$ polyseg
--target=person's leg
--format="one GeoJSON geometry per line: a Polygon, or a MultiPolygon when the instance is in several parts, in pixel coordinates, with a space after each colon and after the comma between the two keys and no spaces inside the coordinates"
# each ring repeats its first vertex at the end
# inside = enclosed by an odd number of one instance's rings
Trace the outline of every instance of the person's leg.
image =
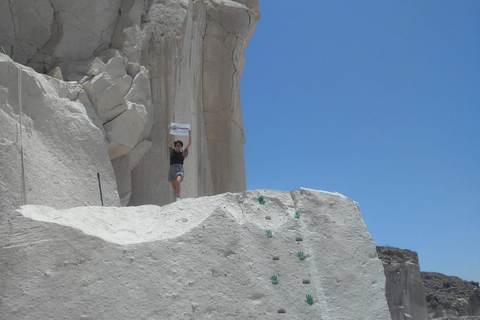
{"type": "Polygon", "coordinates": [[[173,190],[174,195],[176,196],[176,180],[170,180],[171,185],[173,190]]]}
{"type": "Polygon", "coordinates": [[[181,183],[183,179],[184,178],[180,175],[179,174],[176,178],[175,182],[176,184],[176,197],[180,197],[181,189],[181,183]]]}

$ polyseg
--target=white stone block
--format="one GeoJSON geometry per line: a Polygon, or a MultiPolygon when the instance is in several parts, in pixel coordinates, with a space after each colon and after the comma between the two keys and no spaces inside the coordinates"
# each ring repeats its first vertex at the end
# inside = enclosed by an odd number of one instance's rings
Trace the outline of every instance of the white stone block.
{"type": "Polygon", "coordinates": [[[127,206],[130,198],[131,192],[131,171],[129,168],[129,155],[123,155],[125,156],[115,158],[112,162],[112,165],[115,173],[117,185],[118,192],[120,200],[122,206],[127,206]]]}
{"type": "Polygon", "coordinates": [[[124,56],[123,58],[118,51],[116,51],[114,56],[106,63],[105,68],[106,72],[107,72],[111,79],[115,79],[119,77],[123,77],[126,73],[127,64],[127,60],[124,56]]]}
{"type": "Polygon", "coordinates": [[[151,147],[152,146],[152,142],[148,140],[143,140],[135,146],[133,150],[130,152],[129,157],[129,167],[130,171],[134,169],[138,164],[145,154],[151,147]]]}
{"type": "MultiPolygon", "coordinates": [[[[124,112],[115,118],[104,125],[107,135],[107,140],[111,143],[115,142],[117,144],[122,147],[129,149],[129,151],[135,147],[140,140],[140,138],[145,126],[141,118],[134,110],[129,109],[124,112]]],[[[118,152],[114,154],[110,153],[110,159],[115,159],[114,155],[118,156],[118,152]]]]}
{"type": "Polygon", "coordinates": [[[125,37],[124,46],[124,51],[129,61],[136,63],[140,63],[141,53],[143,43],[145,38],[145,34],[141,30],[138,25],[134,25],[134,26],[127,28],[123,31],[125,37]]]}
{"type": "Polygon", "coordinates": [[[105,63],[100,59],[101,58],[95,57],[92,62],[91,62],[88,70],[86,74],[89,76],[93,77],[102,73],[106,71],[106,67],[105,63]]]}
{"type": "Polygon", "coordinates": [[[128,75],[130,75],[133,79],[140,71],[140,64],[138,63],[129,62],[127,67],[127,71],[128,75]]]}
{"type": "Polygon", "coordinates": [[[107,73],[103,72],[92,79],[84,83],[83,86],[102,122],[106,122],[111,120],[127,109],[124,98],[113,81],[107,73]]]}
{"type": "Polygon", "coordinates": [[[48,75],[59,80],[60,80],[64,81],[61,69],[57,66],[48,73],[48,75]]]}
{"type": "Polygon", "coordinates": [[[118,78],[113,79],[113,81],[116,85],[120,94],[123,96],[125,96],[128,92],[130,89],[133,80],[131,76],[127,74],[126,74],[121,77],[116,77],[118,78]]]}
{"type": "Polygon", "coordinates": [[[110,159],[111,160],[115,159],[122,156],[127,155],[129,152],[130,154],[131,149],[121,145],[114,141],[109,143],[107,148],[110,159]]]}

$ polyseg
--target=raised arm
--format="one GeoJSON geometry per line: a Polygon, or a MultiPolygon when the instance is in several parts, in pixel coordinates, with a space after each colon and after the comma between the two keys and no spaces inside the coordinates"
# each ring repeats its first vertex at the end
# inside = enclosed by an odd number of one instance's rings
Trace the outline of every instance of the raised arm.
{"type": "Polygon", "coordinates": [[[189,138],[188,143],[186,149],[188,152],[190,147],[191,147],[192,133],[191,129],[189,129],[189,138]]]}
{"type": "Polygon", "coordinates": [[[171,148],[172,146],[172,137],[170,133],[171,129],[171,127],[169,124],[168,129],[168,133],[167,142],[168,148],[171,148]]]}

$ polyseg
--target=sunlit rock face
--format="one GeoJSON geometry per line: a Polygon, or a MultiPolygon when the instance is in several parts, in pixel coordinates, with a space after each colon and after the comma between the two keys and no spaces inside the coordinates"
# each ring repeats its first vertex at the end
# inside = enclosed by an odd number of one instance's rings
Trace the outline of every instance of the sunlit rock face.
{"type": "Polygon", "coordinates": [[[23,0],[11,0],[0,3],[0,44],[4,52],[15,61],[62,81],[74,81],[83,86],[82,103],[95,111],[91,116],[93,122],[102,122],[100,130],[105,135],[110,161],[123,157],[122,163],[129,162],[130,152],[142,142],[143,159],[135,159],[136,166],[113,164],[117,179],[123,204],[167,204],[173,199],[167,178],[169,159],[167,145],[167,127],[170,122],[191,123],[193,132],[193,144],[186,164],[186,179],[182,193],[185,198],[231,191],[242,191],[246,188],[243,155],[244,136],[239,97],[239,83],[244,61],[244,51],[259,16],[257,1],[181,0],[90,0],[84,1],[40,0],[33,3],[23,0]]]}
{"type": "MultiPolygon", "coordinates": [[[[36,72],[30,68],[17,64],[6,55],[0,54],[0,191],[0,211],[17,207],[22,203],[23,180],[25,183],[26,203],[47,205],[58,208],[86,205],[101,205],[101,199],[97,172],[100,176],[103,193],[104,205],[119,205],[115,176],[110,163],[102,130],[102,126],[87,98],[82,86],[75,82],[66,82],[36,72]],[[20,137],[19,96],[19,70],[23,92],[21,96],[22,104],[22,137],[20,137]],[[24,176],[22,172],[21,145],[23,148],[24,176]]],[[[0,212],[0,224],[5,223],[1,218],[0,212]]]]}
{"type": "Polygon", "coordinates": [[[288,191],[259,190],[182,200],[162,207],[151,205],[132,207],[80,207],[58,211],[46,206],[27,206],[8,212],[9,224],[0,224],[0,285],[1,289],[0,319],[18,320],[41,319],[261,319],[339,319],[390,320],[385,294],[385,279],[382,265],[376,254],[375,245],[366,229],[356,202],[339,194],[303,189],[288,191]],[[278,283],[271,280],[274,275],[278,283]]]}
{"type": "Polygon", "coordinates": [[[244,136],[239,97],[239,84],[244,59],[243,55],[258,18],[258,3],[254,1],[172,1],[154,1],[145,18],[144,30],[146,41],[146,48],[142,52],[141,64],[149,68],[152,81],[152,98],[155,104],[165,107],[156,109],[152,132],[149,139],[153,144],[150,150],[132,173],[132,189],[131,204],[153,203],[158,204],[171,202],[170,186],[167,181],[168,156],[166,152],[167,126],[171,121],[192,124],[193,138],[194,142],[189,158],[185,161],[186,179],[181,191],[188,196],[198,196],[231,191],[243,191],[246,187],[243,154],[244,136]]]}

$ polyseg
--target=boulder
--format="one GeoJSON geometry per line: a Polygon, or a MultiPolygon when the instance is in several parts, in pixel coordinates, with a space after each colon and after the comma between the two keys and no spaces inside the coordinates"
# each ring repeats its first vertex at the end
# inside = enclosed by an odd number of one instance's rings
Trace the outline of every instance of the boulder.
{"type": "Polygon", "coordinates": [[[123,96],[111,78],[105,71],[83,84],[83,86],[95,109],[102,122],[104,123],[113,119],[119,115],[127,109],[123,96]]]}
{"type": "Polygon", "coordinates": [[[45,206],[24,206],[19,211],[8,211],[9,224],[0,224],[0,234],[6,235],[0,241],[0,282],[2,288],[1,319],[17,320],[44,319],[218,319],[329,319],[384,320],[390,317],[384,292],[385,282],[382,265],[375,253],[375,245],[365,227],[356,203],[342,195],[298,188],[292,192],[261,190],[184,200],[161,207],[152,205],[119,208],[99,207],[80,207],[59,211],[45,206]],[[271,276],[276,276],[278,281],[273,285],[271,276]],[[266,230],[271,231],[271,237],[266,237],[266,230]],[[258,202],[261,195],[265,204],[258,202]]]}
{"type": "Polygon", "coordinates": [[[119,116],[108,122],[104,125],[107,135],[107,139],[110,144],[109,148],[110,158],[112,160],[119,156],[124,154],[125,149],[128,149],[128,152],[135,147],[140,140],[141,135],[145,128],[145,125],[136,108],[130,108],[129,109],[119,115],[119,116]],[[122,151],[118,150],[117,146],[121,147],[122,151]]]}
{"type": "Polygon", "coordinates": [[[55,68],[51,70],[48,74],[50,76],[59,80],[64,80],[63,77],[60,67],[55,67],[55,68]]]}
{"type": "Polygon", "coordinates": [[[124,57],[122,57],[118,51],[116,51],[114,56],[109,59],[105,66],[105,70],[110,77],[111,79],[115,79],[119,77],[123,77],[126,73],[126,69],[128,64],[128,60],[124,57]]]}
{"type": "Polygon", "coordinates": [[[86,73],[86,75],[93,77],[98,75],[106,71],[106,67],[105,63],[100,59],[101,58],[95,57],[90,63],[88,70],[86,73]]]}

